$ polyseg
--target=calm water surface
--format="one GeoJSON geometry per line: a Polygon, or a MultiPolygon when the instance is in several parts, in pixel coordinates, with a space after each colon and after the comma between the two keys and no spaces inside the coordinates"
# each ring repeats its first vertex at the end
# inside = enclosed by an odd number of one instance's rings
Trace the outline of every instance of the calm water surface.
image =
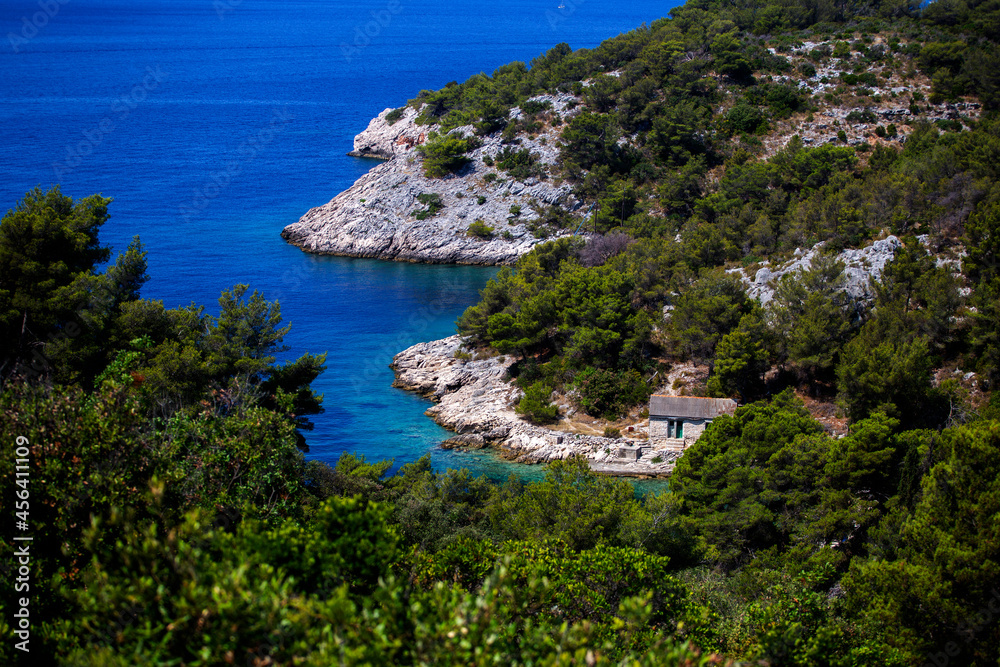
{"type": "Polygon", "coordinates": [[[283,317],[292,323],[291,354],[328,351],[328,370],[315,384],[325,395],[325,408],[309,438],[310,456],[333,462],[344,450],[406,463],[430,451],[435,468],[464,467],[497,477],[526,467],[506,465],[485,454],[455,454],[435,447],[449,434],[423,415],[428,401],[391,387],[390,357],[408,345],[454,333],[454,319],[472,302],[495,269],[407,264],[310,256],[280,240],[279,230],[349,186],[374,163],[346,157],[354,136],[383,108],[399,106],[416,94],[516,60],[529,61],[560,41],[582,48],[665,15],[677,2],[582,0],[557,10],[558,0],[504,0],[477,3],[434,0],[321,1],[227,0],[61,0],[56,13],[45,13],[37,2],[2,0],[0,4],[0,206],[10,209],[31,187],[58,184],[74,198],[100,192],[115,199],[101,239],[120,252],[138,234],[149,252],[150,280],[143,293],[172,307],[197,302],[216,312],[219,292],[243,281],[281,303],[283,317]]]}

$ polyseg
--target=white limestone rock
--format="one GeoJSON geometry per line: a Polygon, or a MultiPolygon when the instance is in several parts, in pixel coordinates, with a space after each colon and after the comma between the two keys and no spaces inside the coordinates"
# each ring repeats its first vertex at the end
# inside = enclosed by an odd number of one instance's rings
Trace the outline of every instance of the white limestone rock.
{"type": "Polygon", "coordinates": [[[417,125],[414,121],[418,114],[417,110],[411,107],[404,107],[401,118],[391,124],[387,117],[394,109],[388,107],[370,122],[368,127],[354,138],[354,148],[348,155],[358,157],[368,157],[388,160],[412,150],[416,146],[426,141],[426,127],[417,125]]]}
{"type": "MultiPolygon", "coordinates": [[[[902,244],[896,236],[889,236],[861,249],[847,249],[837,255],[837,260],[844,263],[844,289],[853,300],[866,301],[873,298],[872,281],[878,281],[887,263],[891,261],[902,244]]],[[[775,289],[781,277],[809,269],[824,244],[819,243],[807,252],[796,251],[797,258],[776,268],[762,267],[750,278],[744,269],[734,269],[729,272],[740,276],[746,286],[748,295],[765,305],[774,298],[775,289]]]]}
{"type": "Polygon", "coordinates": [[[437,402],[426,413],[438,423],[460,435],[447,439],[445,446],[475,448],[490,446],[498,450],[505,458],[524,463],[544,463],[580,455],[592,461],[591,467],[602,473],[631,476],[660,476],[669,474],[678,458],[669,452],[650,450],[636,462],[615,458],[613,454],[626,440],[574,434],[536,426],[521,420],[512,407],[520,399],[521,391],[503,379],[513,359],[494,358],[465,360],[454,357],[461,344],[458,335],[410,347],[395,356],[392,365],[396,375],[394,386],[419,392],[437,402]]]}
{"type": "MultiPolygon", "coordinates": [[[[400,120],[390,125],[385,116],[392,110],[385,110],[355,139],[352,154],[387,160],[358,179],[353,185],[326,204],[308,211],[298,222],[284,228],[281,237],[308,252],[403,261],[489,265],[508,265],[540,243],[526,225],[538,217],[532,206],[558,205],[573,212],[580,207],[567,183],[557,185],[550,179],[530,178],[520,182],[484,162],[484,158],[496,156],[503,148],[499,135],[481,138],[482,145],[468,154],[472,161],[458,173],[435,180],[424,175],[422,154],[415,148],[426,142],[429,133],[440,129],[435,125],[423,126],[415,124],[416,110],[406,107],[400,120]],[[426,208],[417,198],[423,194],[438,194],[444,208],[432,217],[419,221],[414,214],[426,208]],[[491,239],[478,239],[467,232],[470,224],[478,220],[494,229],[491,239]],[[515,216],[510,209],[519,206],[522,211],[515,216]]],[[[541,165],[550,168],[558,161],[558,128],[551,128],[533,138],[522,136],[516,149],[527,149],[536,154],[541,165]]],[[[539,96],[553,105],[553,110],[571,116],[572,96],[539,96]]],[[[473,134],[470,126],[451,131],[459,135],[473,134]]],[[[512,116],[520,115],[520,109],[514,108],[512,116]]]]}

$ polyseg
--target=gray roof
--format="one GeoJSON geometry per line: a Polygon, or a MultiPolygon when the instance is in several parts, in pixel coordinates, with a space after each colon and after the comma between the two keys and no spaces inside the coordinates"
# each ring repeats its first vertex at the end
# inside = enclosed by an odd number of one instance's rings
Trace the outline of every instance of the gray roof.
{"type": "Polygon", "coordinates": [[[730,399],[705,398],[658,395],[654,395],[650,397],[649,411],[650,417],[664,417],[684,419],[713,419],[722,415],[733,414],[737,406],[736,402],[730,399]]]}

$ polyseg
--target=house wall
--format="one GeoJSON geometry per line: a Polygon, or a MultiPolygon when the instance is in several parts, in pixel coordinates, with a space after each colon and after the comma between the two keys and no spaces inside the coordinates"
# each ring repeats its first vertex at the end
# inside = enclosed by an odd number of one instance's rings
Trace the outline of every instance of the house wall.
{"type": "MultiPolygon", "coordinates": [[[[649,440],[654,446],[658,443],[665,444],[667,440],[672,440],[674,434],[669,433],[669,422],[677,420],[673,418],[654,416],[650,416],[649,425],[649,440]]],[[[700,437],[711,420],[704,419],[702,420],[683,420],[683,433],[684,447],[690,446],[700,437]]]]}
{"type": "Polygon", "coordinates": [[[668,418],[664,417],[653,416],[651,415],[649,419],[649,438],[651,442],[658,440],[666,439],[670,437],[668,432],[669,424],[668,418]]]}
{"type": "Polygon", "coordinates": [[[711,423],[711,420],[695,420],[687,421],[686,419],[683,428],[683,435],[685,444],[685,448],[689,447],[700,438],[708,424],[711,423]]]}

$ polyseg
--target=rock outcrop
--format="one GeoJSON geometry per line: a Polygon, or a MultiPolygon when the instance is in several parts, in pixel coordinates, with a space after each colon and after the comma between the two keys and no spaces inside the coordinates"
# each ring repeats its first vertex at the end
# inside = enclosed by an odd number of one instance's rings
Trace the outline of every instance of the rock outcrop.
{"type": "Polygon", "coordinates": [[[414,122],[419,112],[414,108],[408,106],[403,108],[402,114],[397,121],[391,122],[390,117],[394,110],[389,107],[370,121],[368,128],[354,138],[354,149],[348,153],[349,156],[373,158],[389,160],[426,141],[426,128],[418,125],[414,122]]]}
{"type": "MultiPolygon", "coordinates": [[[[487,164],[503,149],[499,135],[481,138],[481,145],[469,153],[470,162],[458,173],[442,178],[427,178],[423,168],[423,158],[417,147],[425,143],[430,132],[440,129],[434,125],[417,125],[415,110],[406,106],[400,118],[391,123],[391,109],[386,109],[355,139],[353,155],[387,160],[360,178],[354,185],[326,204],[308,211],[298,222],[285,228],[281,237],[307,251],[315,253],[418,262],[493,265],[511,264],[541,241],[531,230],[531,223],[539,218],[536,208],[557,205],[572,212],[580,207],[567,184],[536,176],[520,181],[487,164]],[[429,208],[417,198],[423,195],[438,195],[441,210],[420,220],[415,215],[429,208]],[[478,221],[493,230],[487,239],[469,234],[469,224],[478,221]]],[[[545,171],[558,160],[558,128],[548,126],[533,137],[521,136],[514,149],[534,153],[545,171]]],[[[548,95],[533,99],[551,104],[551,111],[565,118],[573,115],[577,99],[570,95],[548,95]]],[[[472,135],[473,129],[468,126],[451,131],[459,135],[472,135]]],[[[517,107],[511,111],[511,119],[521,114],[517,107]]]]}
{"type": "Polygon", "coordinates": [[[427,412],[436,422],[458,434],[444,443],[446,447],[473,448],[492,447],[504,458],[523,463],[542,463],[578,455],[589,459],[594,470],[607,474],[640,477],[667,476],[672,470],[680,453],[648,448],[646,442],[569,433],[528,424],[519,418],[512,407],[521,396],[520,390],[503,379],[513,360],[500,357],[469,360],[455,358],[463,343],[457,335],[451,337],[413,346],[395,356],[392,367],[396,374],[395,386],[420,393],[436,402],[427,412]],[[619,459],[619,449],[636,446],[645,448],[638,460],[619,459]]]}
{"type": "MultiPolygon", "coordinates": [[[[770,157],[786,146],[794,136],[798,136],[805,146],[817,147],[826,144],[837,146],[896,145],[903,143],[920,122],[961,121],[966,125],[980,118],[982,112],[981,103],[970,99],[958,102],[928,103],[907,103],[917,93],[921,99],[931,98],[932,84],[928,77],[911,69],[894,67],[891,57],[867,64],[864,81],[844,79],[856,71],[857,59],[852,56],[814,58],[816,52],[834,53],[837,39],[823,41],[803,41],[789,52],[780,53],[774,48],[769,49],[773,56],[786,58],[790,66],[787,73],[773,77],[773,83],[795,86],[811,99],[816,112],[793,119],[772,121],[772,130],[763,139],[763,157],[770,157]],[[864,100],[863,105],[851,105],[851,92],[844,95],[845,90],[859,93],[857,97],[864,100]],[[882,135],[876,132],[881,125],[882,135]]],[[[891,47],[882,36],[877,36],[869,48],[881,53],[888,53],[891,47]]]]}
{"type": "MultiPolygon", "coordinates": [[[[867,301],[874,297],[872,281],[878,281],[886,264],[892,260],[902,244],[896,236],[889,236],[861,249],[847,249],[838,254],[835,258],[844,264],[844,289],[854,301],[867,301]]],[[[810,269],[814,259],[821,251],[824,244],[820,243],[806,251],[798,250],[796,258],[775,268],[765,266],[757,270],[752,279],[743,268],[731,270],[742,278],[749,296],[759,301],[763,306],[773,299],[777,283],[784,276],[810,269]]]]}

